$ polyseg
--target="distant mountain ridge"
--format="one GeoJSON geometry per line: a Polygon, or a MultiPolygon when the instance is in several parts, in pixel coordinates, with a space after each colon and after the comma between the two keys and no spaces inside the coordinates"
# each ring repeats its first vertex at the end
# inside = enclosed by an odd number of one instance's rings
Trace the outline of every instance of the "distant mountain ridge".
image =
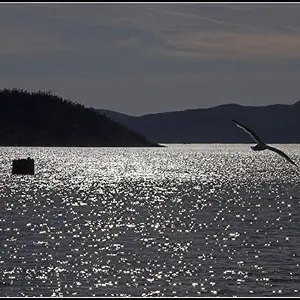
{"type": "Polygon", "coordinates": [[[100,114],[93,109],[85,107],[80,104],[72,102],[50,93],[41,91],[33,93],[17,89],[5,89],[0,91],[0,146],[56,146],[77,147],[81,146],[86,147],[120,147],[142,147],[159,146],[158,144],[148,141],[145,136],[137,133],[100,114]]]}
{"type": "Polygon", "coordinates": [[[192,109],[160,113],[154,113],[136,117],[109,110],[97,110],[102,114],[146,136],[151,140],[154,140],[160,143],[255,143],[248,134],[235,126],[231,119],[235,119],[245,125],[255,130],[262,139],[268,143],[300,143],[300,101],[288,105],[282,104],[275,104],[264,106],[245,106],[237,104],[226,104],[208,108],[192,109]]]}

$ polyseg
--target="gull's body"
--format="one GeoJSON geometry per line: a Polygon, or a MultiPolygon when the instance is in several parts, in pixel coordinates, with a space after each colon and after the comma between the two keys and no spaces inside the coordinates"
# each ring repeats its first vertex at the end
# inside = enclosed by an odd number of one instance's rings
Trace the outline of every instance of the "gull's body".
{"type": "Polygon", "coordinates": [[[250,134],[253,139],[257,142],[257,145],[255,146],[251,146],[251,149],[255,151],[259,151],[268,150],[272,151],[280,155],[294,165],[298,167],[284,152],[276,148],[270,146],[263,142],[254,131],[247,127],[234,120],[233,121],[237,126],[241,128],[249,134],[250,134]]]}

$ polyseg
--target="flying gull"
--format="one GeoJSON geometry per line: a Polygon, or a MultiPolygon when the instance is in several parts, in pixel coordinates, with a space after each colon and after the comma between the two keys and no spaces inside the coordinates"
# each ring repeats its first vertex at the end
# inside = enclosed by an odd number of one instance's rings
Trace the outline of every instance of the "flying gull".
{"type": "Polygon", "coordinates": [[[250,134],[253,139],[257,142],[257,145],[255,146],[251,146],[251,149],[255,151],[257,151],[268,150],[273,151],[286,159],[291,163],[296,166],[298,167],[284,152],[280,150],[275,148],[268,145],[260,139],[256,133],[252,130],[238,122],[234,120],[233,121],[237,126],[241,128],[249,134],[250,134]]]}

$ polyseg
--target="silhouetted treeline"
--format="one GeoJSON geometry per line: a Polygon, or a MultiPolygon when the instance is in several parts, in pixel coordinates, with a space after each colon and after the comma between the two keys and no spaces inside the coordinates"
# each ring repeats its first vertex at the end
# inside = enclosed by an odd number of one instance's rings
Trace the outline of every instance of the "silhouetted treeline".
{"type": "Polygon", "coordinates": [[[111,146],[158,146],[157,144],[149,142],[143,135],[139,134],[112,120],[98,113],[93,109],[60,97],[49,92],[40,91],[32,93],[25,90],[17,89],[4,89],[0,91],[0,110],[1,114],[0,123],[0,145],[5,146],[84,146],[88,147],[111,146]]]}

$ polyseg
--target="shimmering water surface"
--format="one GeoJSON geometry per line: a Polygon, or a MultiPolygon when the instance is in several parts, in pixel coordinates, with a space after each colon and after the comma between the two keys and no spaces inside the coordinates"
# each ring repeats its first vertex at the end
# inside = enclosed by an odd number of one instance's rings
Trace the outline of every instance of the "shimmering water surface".
{"type": "MultiPolygon", "coordinates": [[[[0,296],[300,296],[300,174],[293,165],[274,153],[265,151],[259,153],[251,150],[248,145],[170,145],[166,148],[26,148],[0,147],[1,156],[0,173],[0,296]],[[35,158],[36,176],[11,175],[12,159],[29,157],[35,158]]],[[[300,145],[274,145],[285,151],[300,166],[300,145]]]]}

